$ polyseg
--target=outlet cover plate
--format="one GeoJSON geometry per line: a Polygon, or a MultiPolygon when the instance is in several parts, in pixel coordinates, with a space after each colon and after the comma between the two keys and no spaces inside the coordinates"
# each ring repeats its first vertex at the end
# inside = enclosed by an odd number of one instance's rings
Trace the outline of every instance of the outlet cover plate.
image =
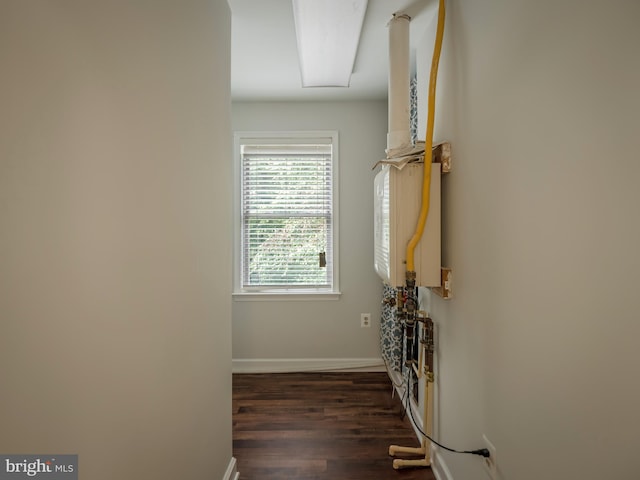
{"type": "Polygon", "coordinates": [[[483,464],[486,472],[491,480],[497,480],[497,470],[496,449],[494,445],[489,441],[486,435],[483,435],[483,441],[485,448],[489,450],[490,454],[490,458],[482,457],[483,464]]]}

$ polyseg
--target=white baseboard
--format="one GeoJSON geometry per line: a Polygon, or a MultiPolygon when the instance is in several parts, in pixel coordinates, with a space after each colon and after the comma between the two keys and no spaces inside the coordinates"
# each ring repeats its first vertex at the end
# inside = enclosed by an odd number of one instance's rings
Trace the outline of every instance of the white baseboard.
{"type": "Polygon", "coordinates": [[[230,461],[224,476],[222,480],[238,480],[239,478],[239,473],[237,470],[237,463],[235,457],[232,457],[230,461]]]}
{"type": "Polygon", "coordinates": [[[320,372],[341,371],[383,372],[386,371],[382,358],[377,358],[324,358],[320,359],[314,358],[284,359],[233,359],[232,364],[232,369],[233,373],[280,373],[309,372],[316,371],[320,372]]]}
{"type": "Polygon", "coordinates": [[[441,450],[437,445],[431,444],[432,471],[437,480],[454,480],[452,475],[449,470],[443,457],[441,450]]]}

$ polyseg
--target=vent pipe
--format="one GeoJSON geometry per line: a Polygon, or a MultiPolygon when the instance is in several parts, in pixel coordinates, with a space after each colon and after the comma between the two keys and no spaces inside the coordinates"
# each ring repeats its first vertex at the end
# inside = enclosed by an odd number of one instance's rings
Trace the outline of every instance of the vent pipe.
{"type": "Polygon", "coordinates": [[[387,158],[393,158],[396,151],[411,147],[410,118],[410,79],[409,30],[410,16],[396,13],[389,23],[389,71],[388,94],[388,119],[387,158]]]}

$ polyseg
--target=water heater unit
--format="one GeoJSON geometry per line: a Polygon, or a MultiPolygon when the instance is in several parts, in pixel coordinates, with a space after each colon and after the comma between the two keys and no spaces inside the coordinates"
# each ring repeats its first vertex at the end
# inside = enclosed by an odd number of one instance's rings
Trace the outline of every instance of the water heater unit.
{"type": "MultiPolygon", "coordinates": [[[[405,282],[407,245],[415,231],[421,206],[424,163],[409,163],[401,169],[385,164],[375,178],[374,184],[375,192],[375,206],[374,227],[375,247],[374,266],[377,273],[385,283],[391,286],[402,286],[405,282]]],[[[424,233],[415,250],[414,261],[416,272],[416,285],[426,287],[441,287],[441,163],[431,163],[430,206],[424,233]]]]}

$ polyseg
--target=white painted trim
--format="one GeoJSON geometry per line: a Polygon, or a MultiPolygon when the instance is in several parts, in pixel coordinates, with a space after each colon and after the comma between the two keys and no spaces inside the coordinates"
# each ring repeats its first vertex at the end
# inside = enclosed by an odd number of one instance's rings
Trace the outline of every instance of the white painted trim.
{"type": "Polygon", "coordinates": [[[382,358],[310,358],[288,359],[233,359],[232,364],[232,369],[233,373],[286,373],[320,371],[347,371],[380,372],[386,371],[382,358]]]}
{"type": "Polygon", "coordinates": [[[276,301],[280,302],[287,301],[310,301],[339,300],[341,296],[341,292],[338,291],[334,292],[309,292],[293,291],[288,293],[276,292],[271,293],[265,292],[255,292],[233,293],[232,297],[234,301],[276,301]]]}
{"type": "Polygon", "coordinates": [[[239,473],[237,470],[237,463],[235,457],[231,457],[230,461],[224,476],[222,480],[239,480],[239,473]]]}
{"type": "Polygon", "coordinates": [[[297,142],[314,143],[326,141],[326,145],[332,145],[332,212],[333,242],[332,246],[333,258],[332,286],[330,291],[319,292],[310,297],[308,292],[300,292],[304,295],[288,298],[298,300],[318,300],[322,294],[326,300],[336,300],[340,298],[339,251],[339,193],[340,147],[338,130],[312,130],[310,131],[235,131],[233,147],[234,155],[233,203],[234,233],[233,244],[233,288],[234,300],[252,300],[265,301],[270,294],[276,294],[275,300],[282,301],[287,295],[283,290],[262,293],[256,296],[260,292],[243,291],[241,276],[242,239],[241,210],[241,147],[243,143],[248,141],[260,144],[268,143],[292,144],[297,142]]]}
{"type": "Polygon", "coordinates": [[[431,444],[432,471],[437,480],[454,480],[454,479],[446,463],[439,447],[435,444],[431,444]]]}

